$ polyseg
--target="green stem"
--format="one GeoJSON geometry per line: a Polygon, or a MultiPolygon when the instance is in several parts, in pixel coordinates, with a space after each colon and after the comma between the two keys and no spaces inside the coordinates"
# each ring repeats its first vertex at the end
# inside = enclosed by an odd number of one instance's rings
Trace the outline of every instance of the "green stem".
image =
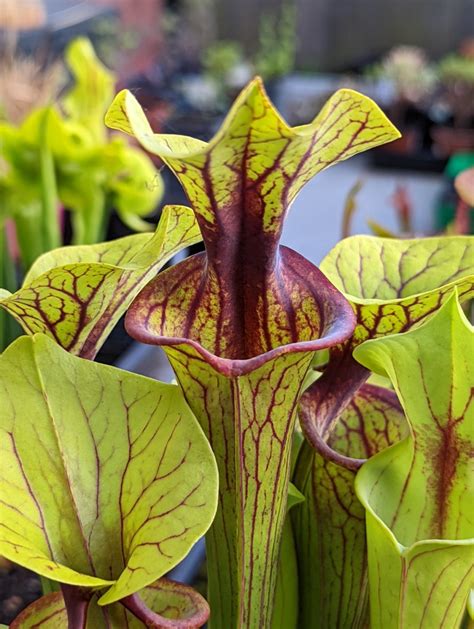
{"type": "Polygon", "coordinates": [[[368,605],[367,570],[364,511],[354,495],[355,472],[323,461],[306,440],[300,450],[294,478],[295,484],[305,497],[305,502],[291,514],[297,553],[299,577],[302,585],[299,594],[299,622],[303,628],[314,629],[321,627],[362,629],[368,625],[368,605]]]}
{"type": "Polygon", "coordinates": [[[111,212],[111,208],[108,197],[104,197],[104,208],[102,212],[101,223],[98,235],[98,239],[97,242],[102,242],[106,240],[107,230],[109,222],[111,212]]]}
{"type": "Polygon", "coordinates": [[[43,119],[40,132],[40,159],[42,210],[42,228],[44,236],[44,251],[48,251],[60,246],[61,240],[58,216],[58,198],[56,178],[53,156],[49,144],[48,138],[49,110],[46,110],[43,119]]]}
{"type": "Polygon", "coordinates": [[[101,241],[104,229],[105,217],[105,197],[104,192],[100,189],[92,196],[92,200],[90,204],[87,208],[84,214],[85,220],[85,225],[84,242],[81,244],[94,244],[101,241]]]}
{"type": "MultiPolygon", "coordinates": [[[[1,225],[0,230],[0,287],[5,289],[12,293],[16,291],[18,287],[15,264],[10,255],[5,225],[1,225]]],[[[8,313],[0,309],[0,351],[3,351],[21,332],[21,328],[8,313]]]]}
{"type": "Polygon", "coordinates": [[[23,269],[25,273],[37,258],[46,251],[43,238],[43,232],[38,226],[41,221],[41,215],[39,212],[25,214],[19,211],[14,218],[16,231],[23,269]]]}
{"type": "Polygon", "coordinates": [[[72,239],[72,245],[78,245],[83,244],[85,240],[85,229],[86,231],[84,216],[82,211],[75,210],[71,212],[71,218],[73,230],[72,239]]]}
{"type": "Polygon", "coordinates": [[[282,533],[279,564],[278,575],[276,586],[271,629],[298,629],[298,570],[297,566],[295,545],[291,522],[287,516],[282,533]]]}
{"type": "MultiPolygon", "coordinates": [[[[218,629],[225,627],[232,629],[269,629],[271,624],[281,537],[285,516],[289,474],[289,449],[285,448],[278,459],[279,474],[275,467],[269,472],[268,479],[256,492],[252,500],[246,500],[247,488],[253,480],[239,470],[230,489],[230,497],[234,500],[228,500],[221,494],[221,503],[212,527],[206,537],[208,556],[208,591],[210,607],[214,610],[210,627],[218,629]]],[[[235,448],[236,458],[243,458],[238,443],[243,436],[240,430],[235,434],[236,440],[227,446],[235,448]]],[[[259,454],[252,452],[251,456],[256,458],[259,454]]],[[[294,425],[294,417],[288,420],[294,425]]],[[[239,465],[236,459],[233,464],[239,465]]]]}
{"type": "Polygon", "coordinates": [[[8,237],[6,231],[6,226],[2,225],[0,231],[1,270],[1,287],[14,293],[18,287],[15,265],[9,251],[8,242],[8,237]]]}
{"type": "Polygon", "coordinates": [[[206,537],[208,564],[208,598],[212,612],[209,627],[213,629],[270,629],[282,532],[285,520],[293,432],[296,420],[296,405],[306,373],[312,358],[312,353],[285,354],[267,362],[248,374],[229,378],[217,372],[200,358],[186,354],[185,362],[176,348],[166,347],[166,352],[189,403],[210,442],[216,457],[220,477],[219,506],[212,526],[206,537]]]}

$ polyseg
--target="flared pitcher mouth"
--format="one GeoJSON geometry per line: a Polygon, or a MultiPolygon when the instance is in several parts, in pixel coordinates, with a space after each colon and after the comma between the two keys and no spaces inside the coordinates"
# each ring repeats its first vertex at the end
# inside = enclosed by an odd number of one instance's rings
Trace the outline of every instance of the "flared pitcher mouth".
{"type": "MultiPolygon", "coordinates": [[[[323,321],[322,335],[315,339],[296,341],[280,345],[260,354],[246,358],[228,358],[220,356],[206,348],[198,340],[184,336],[177,335],[157,334],[140,323],[140,316],[136,316],[141,300],[141,292],[135,299],[130,307],[125,320],[125,326],[128,333],[136,340],[143,343],[173,348],[183,353],[195,352],[194,358],[200,358],[219,373],[227,377],[238,377],[251,373],[265,364],[287,354],[310,352],[315,352],[345,342],[352,334],[356,324],[356,319],[354,311],[351,305],[339,290],[335,288],[319,269],[292,250],[286,247],[281,248],[300,258],[313,270],[317,272],[320,277],[320,287],[324,288],[325,300],[330,299],[331,309],[331,322],[323,321]]],[[[318,294],[318,286],[314,286],[313,292],[317,300],[318,294]]],[[[324,303],[320,304],[324,309],[324,303]]]]}

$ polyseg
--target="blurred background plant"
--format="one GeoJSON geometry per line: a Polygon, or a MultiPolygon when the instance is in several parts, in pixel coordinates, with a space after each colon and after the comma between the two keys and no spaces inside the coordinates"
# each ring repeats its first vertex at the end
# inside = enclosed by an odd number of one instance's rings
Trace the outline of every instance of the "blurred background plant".
{"type": "MultiPolygon", "coordinates": [[[[1,101],[4,120],[0,122],[0,175],[1,265],[2,287],[12,292],[17,288],[21,277],[39,255],[68,242],[75,244],[90,244],[104,240],[112,210],[116,211],[122,221],[133,231],[151,230],[154,226],[143,219],[156,208],[163,192],[162,180],[150,159],[137,147],[132,146],[122,137],[109,135],[102,119],[115,93],[115,76],[99,61],[88,38],[79,38],[69,44],[65,53],[65,64],[71,76],[68,87],[59,95],[62,66],[58,62],[40,71],[33,61],[17,57],[12,49],[8,49],[8,63],[3,63],[1,101]],[[36,77],[36,83],[21,89],[25,77],[21,76],[20,86],[13,82],[18,72],[26,66],[36,77]]],[[[4,347],[11,339],[14,329],[7,323],[2,333],[4,347]]]]}
{"type": "Polygon", "coordinates": [[[407,106],[423,107],[433,95],[437,84],[437,76],[435,66],[429,62],[426,54],[421,48],[413,46],[399,46],[394,48],[378,63],[368,69],[367,76],[372,78],[389,82],[393,91],[394,105],[392,111],[397,123],[403,123],[407,106]]]}
{"type": "Polygon", "coordinates": [[[210,109],[215,108],[225,110],[229,102],[248,81],[252,78],[254,71],[252,64],[245,58],[241,45],[234,41],[226,41],[222,40],[210,45],[203,53],[202,62],[204,78],[209,87],[206,107],[210,109]]]}
{"type": "Polygon", "coordinates": [[[12,218],[15,224],[23,269],[27,270],[37,256],[62,243],[60,204],[71,212],[72,240],[74,244],[90,244],[104,239],[110,210],[116,209],[123,221],[133,230],[147,230],[153,227],[142,219],[155,208],[162,192],[161,181],[150,160],[139,149],[129,145],[121,138],[109,136],[103,121],[104,114],[115,93],[115,77],[98,59],[89,40],[82,38],[73,41],[67,48],[65,56],[66,64],[72,75],[72,85],[57,99],[57,103],[31,110],[18,126],[6,121],[0,123],[0,139],[2,146],[1,186],[3,215],[12,218]]]}
{"type": "Polygon", "coordinates": [[[441,60],[438,69],[441,86],[443,91],[442,94],[446,99],[452,114],[454,126],[459,127],[468,128],[474,115],[474,57],[463,56],[460,54],[450,54],[441,60]]]}
{"type": "Polygon", "coordinates": [[[254,59],[255,70],[267,83],[280,78],[290,73],[295,68],[296,52],[296,12],[295,7],[291,2],[287,2],[282,5],[279,15],[271,12],[263,13],[260,19],[259,36],[259,46],[254,59]]]}
{"type": "Polygon", "coordinates": [[[294,67],[296,51],[296,33],[295,8],[291,3],[284,3],[279,12],[263,12],[259,19],[258,47],[253,54],[246,54],[241,43],[235,40],[217,40],[210,43],[200,52],[202,73],[193,77],[185,76],[180,89],[194,106],[209,110],[225,111],[242,87],[256,74],[260,75],[265,82],[267,90],[271,96],[274,82],[291,72],[294,67]]]}

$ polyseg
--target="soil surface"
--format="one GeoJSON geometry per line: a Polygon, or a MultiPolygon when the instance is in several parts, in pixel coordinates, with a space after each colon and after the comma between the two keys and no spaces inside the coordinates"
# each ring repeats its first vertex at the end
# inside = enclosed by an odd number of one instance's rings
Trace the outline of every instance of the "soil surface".
{"type": "Polygon", "coordinates": [[[17,565],[11,564],[11,566],[4,567],[0,567],[0,623],[9,624],[19,613],[23,609],[40,596],[41,596],[41,586],[39,578],[33,573],[17,565]]]}

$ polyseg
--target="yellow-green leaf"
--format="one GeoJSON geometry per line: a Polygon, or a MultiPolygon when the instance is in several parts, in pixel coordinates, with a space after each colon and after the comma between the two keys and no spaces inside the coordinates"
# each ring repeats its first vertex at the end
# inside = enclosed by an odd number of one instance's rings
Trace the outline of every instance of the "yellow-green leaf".
{"type": "Polygon", "coordinates": [[[396,139],[400,134],[372,100],[352,90],[340,90],[332,96],[312,123],[301,127],[292,128],[288,126],[270,102],[259,79],[254,79],[240,94],[219,131],[209,143],[182,136],[166,135],[154,135],[141,107],[130,92],[122,91],[117,95],[106,116],[106,123],[111,127],[134,135],[146,150],[160,156],[178,177],[197,216],[209,256],[212,244],[223,237],[225,232],[245,233],[246,225],[233,224],[242,212],[238,206],[247,205],[255,211],[260,229],[267,233],[268,237],[280,235],[285,215],[289,206],[303,185],[323,169],[360,152],[396,139]]]}
{"type": "Polygon", "coordinates": [[[180,561],[209,526],[215,513],[217,488],[215,462],[210,447],[176,386],[164,384],[73,356],[44,335],[18,338],[0,357],[0,443],[2,464],[0,468],[0,503],[3,509],[0,524],[0,554],[51,579],[74,585],[96,588],[110,587],[100,598],[100,604],[111,603],[139,590],[163,575],[180,561]]]}
{"type": "MultiPolygon", "coordinates": [[[[303,399],[301,421],[304,434],[314,450],[311,455],[310,446],[305,446],[305,455],[298,460],[296,473],[297,485],[308,498],[300,512],[302,520],[298,531],[301,562],[307,566],[306,573],[319,578],[309,567],[320,560],[320,548],[326,548],[325,543],[319,546],[320,532],[331,519],[321,520],[314,506],[331,494],[316,485],[310,486],[310,478],[318,469],[318,461],[326,460],[335,462],[334,468],[341,470],[341,475],[350,478],[363,460],[342,459],[341,453],[332,447],[332,435],[339,432],[343,415],[357,399],[359,389],[370,375],[370,371],[355,361],[352,355],[354,349],[367,339],[387,336],[407,331],[435,313],[456,287],[462,300],[466,300],[474,294],[474,239],[469,237],[443,237],[403,240],[361,236],[354,236],[341,241],[322,262],[321,268],[328,278],[351,302],[358,321],[352,337],[340,346],[331,348],[329,360],[321,377],[310,386],[303,399]],[[313,540],[312,550],[309,555],[302,550],[307,540],[313,540]]],[[[331,564],[333,583],[332,592],[347,592],[347,587],[352,588],[350,569],[358,563],[357,572],[363,575],[366,569],[362,550],[359,543],[359,554],[354,553],[354,564],[349,564],[341,553],[331,564]]],[[[352,603],[346,605],[356,615],[358,602],[365,600],[365,584],[359,582],[359,599],[355,588],[350,592],[352,603]]],[[[323,600],[325,613],[332,614],[339,604],[328,595],[323,600]]],[[[305,606],[306,618],[311,618],[311,601],[307,596],[305,606]]],[[[332,616],[329,624],[346,621],[340,616],[332,616]]],[[[339,501],[333,511],[336,515],[341,504],[339,501]]],[[[363,539],[359,526],[358,540],[363,539]]]]}
{"type": "Polygon", "coordinates": [[[353,236],[342,241],[325,257],[320,268],[332,283],[345,295],[352,305],[356,315],[357,323],[353,335],[344,345],[331,349],[329,363],[322,376],[311,388],[313,399],[316,404],[316,390],[319,398],[316,424],[303,422],[303,426],[306,437],[315,444],[319,436],[325,440],[333,428],[338,416],[359,386],[367,379],[369,372],[352,358],[352,351],[365,340],[404,332],[417,325],[436,311],[456,287],[460,300],[465,301],[474,295],[474,238],[462,236],[425,238],[410,240],[389,239],[366,236],[353,236]]]}
{"type": "Polygon", "coordinates": [[[155,234],[141,234],[95,245],[58,248],[40,257],[29,271],[21,288],[12,295],[0,294],[0,306],[14,316],[28,334],[45,333],[69,351],[87,358],[93,358],[120,317],[140,290],[161,268],[178,251],[200,240],[200,234],[192,212],[181,206],[166,206],[155,234]]]}
{"type": "Polygon", "coordinates": [[[321,268],[327,277],[346,295],[351,302],[368,306],[382,305],[381,302],[393,302],[409,308],[413,318],[417,316],[425,302],[425,293],[431,294],[444,285],[449,293],[454,285],[463,280],[462,286],[457,288],[461,294],[464,283],[467,290],[471,290],[474,282],[474,237],[467,236],[435,237],[412,239],[387,239],[368,236],[353,236],[338,243],[325,258],[321,264],[321,268]]]}
{"type": "Polygon", "coordinates": [[[453,295],[438,312],[423,325],[407,333],[369,341],[355,350],[355,357],[367,367],[390,378],[404,408],[410,427],[410,434],[406,439],[376,455],[361,468],[356,480],[356,492],[367,512],[367,527],[372,626],[390,629],[405,626],[434,629],[458,626],[472,585],[474,550],[473,529],[474,523],[472,506],[474,502],[472,456],[474,448],[472,425],[474,420],[473,392],[474,388],[474,332],[453,295]]]}

